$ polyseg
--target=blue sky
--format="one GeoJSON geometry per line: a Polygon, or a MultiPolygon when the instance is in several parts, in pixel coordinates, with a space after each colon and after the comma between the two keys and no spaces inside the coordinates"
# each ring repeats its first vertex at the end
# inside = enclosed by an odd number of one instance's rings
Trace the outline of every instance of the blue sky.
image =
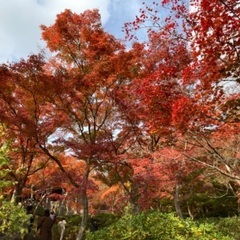
{"type": "Polygon", "coordinates": [[[49,26],[54,23],[57,14],[67,9],[71,9],[73,12],[80,13],[87,9],[92,9],[96,8],[99,9],[102,19],[102,23],[106,31],[112,33],[117,38],[123,38],[123,34],[121,31],[124,22],[130,21],[134,19],[142,5],[143,0],[0,0],[0,37],[1,41],[0,48],[0,63],[11,61],[16,61],[21,58],[26,58],[29,54],[36,53],[45,45],[41,40],[41,32],[39,27],[41,24],[49,26]]]}

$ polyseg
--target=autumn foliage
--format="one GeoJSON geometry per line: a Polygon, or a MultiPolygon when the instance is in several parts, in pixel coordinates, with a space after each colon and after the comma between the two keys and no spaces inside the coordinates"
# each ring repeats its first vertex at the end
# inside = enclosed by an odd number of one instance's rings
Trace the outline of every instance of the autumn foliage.
{"type": "Polygon", "coordinates": [[[198,205],[195,201],[207,201],[209,193],[216,198],[226,192],[235,202],[230,204],[237,208],[239,201],[239,127],[240,120],[239,103],[239,82],[240,11],[239,4],[233,0],[192,0],[188,2],[174,0],[156,1],[149,5],[145,3],[134,21],[126,24],[124,28],[128,39],[133,41],[130,49],[110,34],[104,31],[98,10],[88,10],[80,14],[66,10],[56,16],[56,21],[50,26],[41,26],[42,37],[51,53],[51,57],[47,58],[41,53],[15,63],[1,64],[0,69],[0,97],[1,145],[8,143],[8,154],[9,164],[2,166],[1,170],[8,169],[7,179],[13,181],[12,185],[4,189],[5,196],[23,202],[34,201],[39,204],[47,204],[47,198],[61,207],[61,211],[76,213],[82,209],[83,216],[77,239],[82,239],[87,226],[89,212],[93,214],[104,211],[122,214],[127,205],[134,212],[156,209],[164,211],[176,211],[180,217],[189,216],[193,218],[208,214],[215,205],[198,205]],[[147,39],[140,41],[136,37],[143,29],[147,30],[147,39]]]}

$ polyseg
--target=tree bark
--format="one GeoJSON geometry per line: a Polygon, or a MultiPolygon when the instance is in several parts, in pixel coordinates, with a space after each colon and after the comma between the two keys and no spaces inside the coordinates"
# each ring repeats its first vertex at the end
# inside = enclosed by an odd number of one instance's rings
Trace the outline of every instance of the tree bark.
{"type": "Polygon", "coordinates": [[[88,166],[85,171],[85,173],[83,177],[82,192],[81,198],[82,198],[83,211],[82,216],[80,227],[78,233],[76,240],[84,240],[85,238],[85,233],[87,228],[88,218],[88,202],[87,189],[87,185],[88,181],[89,171],[88,166]]]}
{"type": "Polygon", "coordinates": [[[175,187],[174,200],[174,204],[177,215],[182,219],[183,219],[183,217],[181,209],[179,202],[179,186],[177,183],[175,187]]]}
{"type": "Polygon", "coordinates": [[[17,183],[14,187],[14,190],[11,198],[11,202],[13,202],[17,204],[21,202],[21,198],[22,194],[23,186],[21,183],[17,183]]]}

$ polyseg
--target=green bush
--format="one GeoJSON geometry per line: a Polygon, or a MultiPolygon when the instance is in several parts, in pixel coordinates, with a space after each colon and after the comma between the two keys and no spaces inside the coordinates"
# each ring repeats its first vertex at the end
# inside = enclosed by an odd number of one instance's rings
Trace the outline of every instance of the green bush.
{"type": "Polygon", "coordinates": [[[79,231],[79,227],[81,222],[81,215],[70,215],[66,216],[57,216],[57,221],[55,225],[54,225],[52,230],[53,240],[59,240],[60,236],[59,228],[58,227],[57,222],[62,218],[64,217],[67,223],[66,225],[66,229],[64,235],[64,239],[67,240],[75,240],[78,232],[79,231]]]}
{"type": "Polygon", "coordinates": [[[113,224],[108,227],[102,229],[98,231],[92,233],[88,231],[86,238],[88,240],[106,240],[110,239],[121,240],[137,240],[174,240],[197,240],[195,239],[202,240],[230,240],[234,238],[225,236],[217,230],[215,225],[210,223],[198,223],[191,220],[182,220],[170,213],[162,213],[158,211],[153,211],[155,212],[143,213],[136,215],[127,214],[123,216],[120,220],[113,224]]]}
{"type": "Polygon", "coordinates": [[[94,228],[94,227],[98,229],[99,229],[110,226],[112,224],[118,220],[119,218],[118,216],[111,213],[99,213],[95,215],[90,217],[89,220],[89,229],[94,228]],[[94,225],[96,226],[93,226],[94,225]]]}
{"type": "Polygon", "coordinates": [[[29,224],[30,218],[30,216],[26,214],[25,210],[21,205],[17,205],[11,202],[7,201],[1,201],[0,212],[0,234],[4,235],[9,237],[9,239],[17,235],[22,236],[27,232],[27,228],[29,224]]]}
{"type": "MultiPolygon", "coordinates": [[[[66,228],[65,234],[64,235],[66,240],[75,240],[78,232],[81,221],[81,215],[71,215],[67,216],[59,216],[57,217],[57,221],[61,219],[63,217],[65,218],[67,223],[66,228]]],[[[114,223],[118,218],[117,216],[110,213],[101,213],[94,216],[90,217],[89,218],[89,222],[88,226],[89,230],[93,230],[92,222],[95,221],[96,221],[98,226],[96,227],[99,229],[106,227],[114,223]]],[[[55,224],[53,228],[53,240],[58,240],[60,236],[59,231],[57,224],[55,224]]]]}
{"type": "Polygon", "coordinates": [[[8,155],[8,145],[7,143],[0,146],[0,238],[2,239],[4,238],[9,239],[13,238],[17,236],[22,236],[27,232],[27,228],[29,224],[29,222],[30,216],[26,214],[25,210],[20,204],[16,205],[16,204],[10,201],[7,201],[3,196],[2,189],[6,188],[4,187],[9,187],[15,183],[11,181],[6,178],[6,177],[9,172],[8,168],[4,166],[8,166],[9,162],[8,155]]]}
{"type": "Polygon", "coordinates": [[[219,219],[216,225],[216,226],[219,230],[220,231],[226,235],[228,235],[227,234],[233,238],[233,239],[238,240],[240,239],[240,217],[229,217],[227,218],[223,218],[219,219]]]}

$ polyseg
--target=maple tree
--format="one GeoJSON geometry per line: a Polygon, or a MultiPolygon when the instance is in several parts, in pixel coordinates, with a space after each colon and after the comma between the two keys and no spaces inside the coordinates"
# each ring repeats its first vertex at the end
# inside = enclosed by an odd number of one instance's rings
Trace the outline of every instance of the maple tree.
{"type": "MultiPolygon", "coordinates": [[[[44,108],[43,99],[41,93],[44,75],[40,72],[44,64],[42,57],[40,56],[32,56],[26,61],[22,60],[18,63],[1,66],[1,88],[0,92],[1,110],[1,122],[4,128],[4,135],[1,140],[9,144],[9,151],[8,153],[9,163],[8,167],[9,171],[8,177],[15,183],[14,188],[14,195],[16,202],[20,201],[22,191],[29,176],[41,169],[41,164],[35,164],[35,160],[38,159],[38,163],[47,161],[46,157],[42,155],[40,149],[36,146],[41,137],[39,133],[41,130],[45,130],[43,127],[44,123],[43,118],[44,108]]],[[[47,134],[42,135],[47,139],[47,134]]]]}
{"type": "MultiPolygon", "coordinates": [[[[170,40],[167,46],[172,46],[171,42],[174,41],[176,53],[182,49],[182,54],[174,56],[174,60],[182,56],[183,61],[179,64],[174,64],[177,68],[174,73],[180,73],[176,76],[176,80],[182,88],[181,94],[174,92],[167,99],[175,98],[165,110],[165,112],[169,110],[173,118],[168,120],[182,132],[187,131],[194,135],[199,133],[198,138],[201,134],[207,137],[204,131],[214,131],[220,128],[228,122],[230,127],[231,123],[238,124],[238,118],[239,114],[236,108],[239,97],[239,90],[232,93],[226,90],[225,83],[234,82],[235,89],[238,89],[239,49],[238,51],[239,41],[239,5],[234,1],[190,1],[189,4],[182,1],[169,1],[153,2],[152,7],[147,6],[140,10],[140,14],[133,23],[127,23],[125,27],[128,36],[132,37],[133,30],[137,30],[142,27],[148,27],[150,45],[149,49],[151,49],[151,37],[155,35],[157,41],[166,37],[170,40]],[[162,10],[165,8],[169,14],[166,18],[161,16],[162,10]],[[181,46],[185,46],[184,50],[181,46]]],[[[158,101],[157,93],[155,91],[153,95],[148,97],[147,105],[151,107],[151,101],[158,101]]],[[[167,75],[164,71],[167,62],[163,62],[163,66],[160,65],[160,70],[167,75]]],[[[168,83],[174,80],[174,75],[170,76],[168,83]]],[[[157,83],[154,87],[162,82],[155,77],[157,83]]],[[[155,115],[155,121],[160,120],[159,116],[155,115]]],[[[159,125],[155,124],[156,129],[159,129],[159,125]]],[[[163,44],[158,44],[160,50],[163,44]]],[[[162,75],[157,71],[157,77],[162,75]]],[[[148,94],[143,91],[140,95],[148,94]]],[[[162,55],[158,55],[160,60],[162,55]]],[[[155,105],[159,108],[159,103],[155,105]]]]}
{"type": "MultiPolygon", "coordinates": [[[[78,199],[79,199],[80,189],[75,187],[71,182],[68,177],[61,172],[58,165],[53,161],[48,161],[42,169],[33,175],[29,177],[22,195],[24,203],[29,202],[37,206],[41,205],[49,209],[55,209],[61,215],[71,213],[79,213],[81,209],[81,205],[78,199]]],[[[85,167],[85,163],[71,156],[62,153],[58,155],[58,158],[67,173],[71,175],[75,183],[81,185],[81,181],[85,167]]],[[[92,179],[90,178],[89,182],[88,191],[88,195],[91,195],[91,193],[96,191],[98,188],[92,179]]]]}
{"type": "MultiPolygon", "coordinates": [[[[239,171],[238,166],[239,158],[236,154],[238,147],[239,109],[239,20],[239,4],[235,1],[208,1],[203,0],[186,2],[182,1],[168,0],[166,1],[154,1],[151,6],[144,3],[135,21],[125,24],[125,30],[128,38],[136,40],[137,30],[147,29],[148,37],[146,44],[145,59],[142,69],[146,69],[147,74],[140,79],[138,78],[134,86],[137,102],[140,106],[139,116],[146,126],[145,130],[152,133],[151,137],[155,146],[152,150],[157,153],[164,145],[164,140],[171,131],[172,141],[166,141],[171,144],[183,154],[183,158],[199,163],[222,174],[227,177],[231,189],[231,178],[239,187],[239,171]],[[225,139],[224,145],[221,139],[225,139]]],[[[238,186],[234,194],[238,195],[238,186]]]]}
{"type": "MultiPolygon", "coordinates": [[[[28,188],[31,192],[31,188],[27,185],[30,178],[35,178],[37,172],[46,167],[52,159],[48,156],[52,146],[51,142],[54,134],[62,121],[59,115],[55,121],[50,122],[52,110],[52,104],[47,99],[50,89],[47,83],[53,78],[45,73],[45,63],[43,54],[32,55],[26,60],[20,60],[19,62],[2,65],[1,70],[1,121],[4,131],[1,140],[1,144],[7,143],[9,147],[8,156],[9,160],[9,164],[5,167],[8,172],[7,177],[14,183],[9,192],[18,203],[25,195],[28,188]],[[48,151],[46,148],[48,145],[48,151]]],[[[63,173],[62,178],[66,177],[73,182],[71,174],[66,175],[66,171],[57,157],[52,160],[54,160],[60,168],[63,173]]],[[[56,157],[61,152],[61,149],[55,148],[54,152],[56,157]]]]}
{"type": "MultiPolygon", "coordinates": [[[[127,139],[125,134],[122,130],[123,121],[117,107],[114,97],[115,90],[129,80],[132,74],[129,70],[131,66],[132,53],[125,52],[124,46],[111,35],[105,32],[101,25],[100,15],[97,10],[90,11],[86,11],[80,15],[73,13],[69,10],[65,10],[64,12],[58,15],[54,24],[48,27],[44,26],[41,27],[43,31],[42,36],[46,42],[48,47],[54,54],[48,65],[46,70],[49,74],[54,76],[54,80],[48,84],[52,90],[48,98],[54,106],[53,111],[54,115],[53,119],[62,116],[64,121],[59,127],[60,132],[66,134],[62,136],[56,136],[55,144],[61,146],[72,154],[81,161],[85,161],[85,167],[81,185],[76,186],[82,190],[80,195],[83,208],[83,214],[81,226],[77,239],[83,239],[87,225],[88,211],[88,201],[87,190],[89,186],[89,176],[92,170],[97,171],[104,171],[104,165],[113,164],[117,153],[124,142],[122,139],[127,139]]],[[[50,152],[49,157],[55,158],[50,152]]]]}

